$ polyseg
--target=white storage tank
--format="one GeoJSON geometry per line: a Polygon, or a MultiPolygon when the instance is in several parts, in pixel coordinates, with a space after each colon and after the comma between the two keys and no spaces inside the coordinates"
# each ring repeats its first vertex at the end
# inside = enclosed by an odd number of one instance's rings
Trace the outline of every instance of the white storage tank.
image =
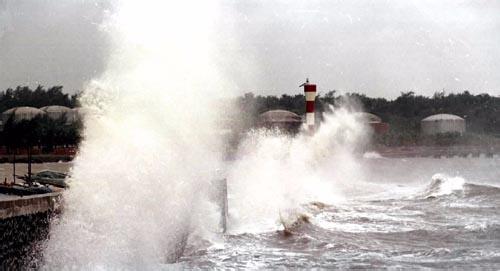
{"type": "Polygon", "coordinates": [[[428,135],[433,135],[447,133],[457,133],[461,134],[465,133],[466,129],[466,124],[465,119],[455,115],[449,114],[436,114],[423,119],[421,122],[421,129],[423,134],[428,135]]]}
{"type": "Polygon", "coordinates": [[[87,109],[80,107],[76,107],[70,110],[73,111],[68,115],[72,118],[68,118],[70,119],[74,122],[78,121],[82,121],[84,119],[85,115],[87,115],[89,111],[87,109]]]}
{"type": "Polygon", "coordinates": [[[50,106],[46,106],[39,109],[45,112],[46,112],[47,116],[52,119],[56,120],[61,118],[64,117],[68,118],[69,116],[68,115],[72,113],[72,110],[65,106],[54,105],[50,106]]]}
{"type": "Polygon", "coordinates": [[[2,114],[2,119],[4,123],[10,118],[13,117],[15,122],[18,122],[24,120],[30,120],[40,115],[44,115],[46,113],[45,112],[37,108],[24,106],[22,107],[15,107],[5,111],[2,114]]]}
{"type": "Polygon", "coordinates": [[[378,116],[374,114],[366,112],[357,112],[356,111],[355,116],[360,122],[369,123],[381,123],[382,121],[382,119],[378,116]]]}
{"type": "Polygon", "coordinates": [[[258,121],[258,126],[262,127],[271,128],[278,128],[290,132],[297,132],[302,124],[302,118],[298,115],[292,112],[284,110],[271,110],[260,114],[258,121]]]}

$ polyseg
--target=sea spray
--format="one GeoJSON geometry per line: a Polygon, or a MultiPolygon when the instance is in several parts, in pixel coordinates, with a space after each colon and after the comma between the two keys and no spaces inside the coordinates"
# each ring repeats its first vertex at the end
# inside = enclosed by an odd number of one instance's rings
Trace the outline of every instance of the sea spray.
{"type": "MultiPolygon", "coordinates": [[[[216,10],[213,3],[193,1],[125,1],[117,3],[102,29],[109,33],[113,48],[105,73],[89,84],[80,102],[86,112],[84,138],[72,170],[72,186],[64,195],[64,211],[60,218],[54,221],[44,253],[43,265],[47,269],[148,269],[173,260],[181,253],[189,233],[199,227],[200,213],[211,209],[203,202],[211,179],[215,177],[215,170],[221,167],[218,135],[215,128],[218,110],[214,106],[214,99],[224,87],[212,59],[215,55],[210,37],[216,10]]],[[[207,214],[202,222],[206,225],[217,224],[213,214],[207,214]]]]}
{"type": "Polygon", "coordinates": [[[249,133],[246,139],[242,142],[237,157],[228,173],[230,218],[229,223],[230,232],[258,232],[276,229],[276,222],[280,218],[280,212],[291,210],[312,201],[329,203],[341,201],[345,195],[343,191],[350,188],[363,179],[363,172],[356,160],[356,150],[366,143],[369,128],[357,119],[353,113],[346,109],[339,108],[330,113],[326,113],[324,121],[313,136],[303,133],[293,137],[274,130],[257,130],[249,133]]]}

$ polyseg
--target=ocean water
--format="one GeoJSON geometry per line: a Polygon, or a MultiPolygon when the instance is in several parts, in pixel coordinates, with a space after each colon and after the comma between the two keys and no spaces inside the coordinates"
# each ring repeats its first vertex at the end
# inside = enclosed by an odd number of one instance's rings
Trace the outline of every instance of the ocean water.
{"type": "MultiPolygon", "coordinates": [[[[88,83],[80,100],[85,111],[83,141],[70,171],[71,187],[64,194],[64,211],[51,222],[49,238],[41,246],[43,258],[32,264],[46,270],[129,270],[244,268],[252,269],[297,268],[342,268],[425,267],[448,268],[494,267],[499,261],[499,214],[497,210],[499,182],[498,158],[388,159],[372,153],[364,155],[360,151],[370,141],[370,130],[345,108],[334,108],[314,134],[301,133],[293,138],[275,131],[250,131],[242,141],[232,161],[223,160],[225,148],[220,131],[220,123],[229,116],[238,121],[230,105],[227,109],[220,101],[247,91],[238,87],[236,78],[219,66],[230,60],[247,64],[248,56],[236,57],[229,48],[239,51],[237,41],[223,39],[228,9],[211,2],[195,1],[116,1],[100,28],[109,37],[110,51],[105,71],[88,83]],[[210,201],[213,179],[227,178],[229,211],[226,234],[220,234],[220,207],[210,201]]],[[[258,78],[259,66],[248,65],[242,74],[249,78],[258,78]]]]}
{"type": "MultiPolygon", "coordinates": [[[[387,158],[375,153],[364,153],[360,151],[369,141],[369,130],[348,110],[335,108],[313,135],[302,133],[291,137],[276,131],[251,131],[242,140],[233,160],[218,163],[218,170],[191,172],[193,166],[177,167],[184,160],[171,158],[168,164],[150,160],[149,155],[154,154],[163,159],[169,158],[155,148],[149,149],[126,147],[137,156],[126,158],[120,147],[130,138],[117,134],[116,148],[103,149],[99,143],[102,139],[87,142],[87,156],[80,154],[71,170],[72,185],[64,195],[65,201],[64,212],[52,222],[49,238],[42,247],[43,259],[33,264],[47,270],[56,269],[190,269],[361,268],[495,268],[500,262],[500,157],[406,158],[387,158]],[[227,232],[220,233],[220,207],[207,197],[212,186],[209,180],[226,177],[228,193],[228,209],[227,232]],[[105,153],[108,160],[103,161],[96,155],[105,153]]],[[[163,146],[160,140],[154,146],[163,146]]]]}
{"type": "MultiPolygon", "coordinates": [[[[495,269],[500,265],[500,158],[424,158],[390,159],[372,155],[366,155],[358,160],[368,177],[368,182],[344,189],[350,195],[332,204],[317,202],[302,202],[300,211],[285,218],[276,211],[274,229],[268,226],[263,231],[232,229],[219,239],[189,245],[179,262],[168,267],[212,269],[241,268],[250,269],[301,268],[414,268],[495,269]]],[[[330,169],[335,172],[335,165],[330,169]]]]}

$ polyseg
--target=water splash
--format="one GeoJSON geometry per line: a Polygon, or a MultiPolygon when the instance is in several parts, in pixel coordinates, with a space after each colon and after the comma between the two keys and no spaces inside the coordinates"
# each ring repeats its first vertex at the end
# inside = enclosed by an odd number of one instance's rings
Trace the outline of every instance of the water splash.
{"type": "MultiPolygon", "coordinates": [[[[210,3],[191,1],[173,2],[167,1],[125,2],[119,3],[102,28],[110,34],[114,49],[110,57],[107,70],[102,76],[89,84],[81,100],[86,112],[84,138],[72,172],[72,187],[65,195],[65,209],[61,218],[53,224],[51,235],[44,252],[44,266],[48,269],[86,268],[91,269],[155,269],[179,255],[191,232],[207,232],[212,225],[218,225],[216,207],[205,201],[210,180],[216,178],[216,169],[225,167],[221,158],[219,135],[215,132],[221,109],[216,99],[226,87],[226,83],[217,71],[213,59],[219,56],[212,40],[217,9],[210,3]]],[[[302,134],[294,138],[268,131],[253,131],[243,142],[237,159],[229,165],[228,178],[231,214],[229,225],[233,230],[250,230],[252,223],[260,230],[278,221],[280,210],[292,209],[310,201],[332,202],[342,199],[341,189],[352,185],[363,176],[352,152],[365,140],[366,130],[348,110],[340,109],[325,117],[325,122],[313,136],[302,134]]]]}
{"type": "Polygon", "coordinates": [[[432,181],[426,189],[425,193],[426,197],[434,197],[452,194],[453,192],[458,191],[462,191],[466,182],[465,179],[459,176],[455,177],[452,177],[445,174],[436,174],[432,177],[432,181]]]}
{"type": "Polygon", "coordinates": [[[314,135],[301,134],[295,137],[290,137],[276,131],[262,130],[255,131],[249,134],[242,144],[236,160],[228,172],[230,220],[229,227],[232,232],[256,232],[276,229],[276,222],[279,218],[279,213],[284,210],[299,209],[302,204],[312,201],[318,201],[328,203],[341,201],[344,197],[343,190],[351,187],[363,179],[363,172],[355,158],[356,149],[365,143],[368,128],[361,123],[347,109],[338,109],[331,113],[326,115],[324,122],[314,135]]]}
{"type": "MultiPolygon", "coordinates": [[[[59,221],[55,221],[44,254],[44,264],[47,269],[125,269],[153,269],[177,256],[186,241],[187,233],[197,228],[197,213],[210,211],[203,202],[214,171],[221,166],[219,143],[215,128],[218,110],[214,107],[214,98],[225,87],[213,63],[214,52],[211,39],[216,9],[213,3],[193,1],[123,1],[116,4],[116,12],[109,16],[102,29],[108,32],[114,48],[106,71],[100,78],[89,84],[82,98],[83,107],[88,111],[85,121],[84,139],[72,170],[72,188],[64,194],[65,210],[59,221]]],[[[217,225],[210,215],[205,215],[203,225],[217,225]]]]}

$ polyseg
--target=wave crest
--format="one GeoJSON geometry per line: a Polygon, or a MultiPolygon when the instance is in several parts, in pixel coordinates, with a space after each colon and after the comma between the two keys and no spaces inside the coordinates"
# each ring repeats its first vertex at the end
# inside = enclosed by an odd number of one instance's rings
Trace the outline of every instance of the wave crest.
{"type": "Polygon", "coordinates": [[[459,195],[465,197],[474,197],[478,196],[485,197],[491,195],[496,195],[500,194],[500,187],[482,184],[475,184],[467,182],[467,180],[462,177],[458,176],[452,177],[445,174],[435,174],[432,178],[431,183],[424,189],[424,193],[422,194],[424,198],[432,198],[450,195],[459,195]]]}

